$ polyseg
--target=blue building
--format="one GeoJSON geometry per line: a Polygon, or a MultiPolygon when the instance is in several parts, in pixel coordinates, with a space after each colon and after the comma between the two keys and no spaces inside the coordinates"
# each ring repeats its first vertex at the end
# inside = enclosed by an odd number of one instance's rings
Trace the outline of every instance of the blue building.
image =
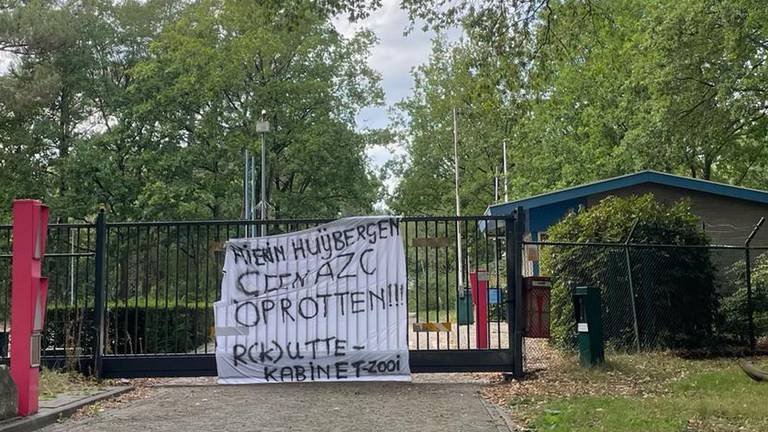
{"type": "MultiPolygon", "coordinates": [[[[571,211],[589,207],[609,196],[626,196],[653,193],[658,200],[671,204],[685,198],[690,200],[692,213],[699,217],[704,228],[716,244],[726,244],[741,245],[761,216],[768,216],[768,192],[709,181],[648,170],[585,184],[508,202],[490,205],[485,214],[497,216],[510,214],[518,207],[523,207],[525,222],[525,239],[535,241],[546,241],[548,228],[555,224],[571,211]]],[[[526,250],[526,274],[538,274],[538,257],[535,250],[526,250]]],[[[768,229],[756,236],[753,245],[768,245],[768,229]]]]}

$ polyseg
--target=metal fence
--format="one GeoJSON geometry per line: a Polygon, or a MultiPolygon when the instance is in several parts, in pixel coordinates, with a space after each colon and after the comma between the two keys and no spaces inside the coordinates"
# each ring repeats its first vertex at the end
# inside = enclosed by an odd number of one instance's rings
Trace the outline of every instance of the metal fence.
{"type": "MultiPolygon", "coordinates": [[[[579,285],[594,285],[601,289],[605,337],[608,349],[629,352],[662,349],[713,352],[743,352],[768,349],[768,247],[754,247],[522,242],[520,222],[513,218],[481,217],[401,217],[400,233],[406,246],[409,343],[416,370],[511,370],[524,359],[528,368],[547,367],[551,358],[574,348],[575,333],[571,289],[579,285]],[[523,338],[519,325],[506,317],[521,315],[515,300],[521,298],[519,281],[525,248],[538,248],[540,274],[552,276],[553,286],[550,309],[552,337],[548,340],[523,338]],[[468,291],[473,273],[487,273],[490,303],[484,321],[479,318],[468,291]],[[418,324],[427,322],[450,325],[450,331],[421,331],[418,324]],[[486,324],[487,344],[478,341],[478,321],[486,324]]],[[[44,272],[49,278],[48,306],[42,353],[48,364],[55,363],[90,369],[104,359],[124,362],[120,374],[153,375],[152,370],[137,370],[137,364],[168,357],[166,375],[185,360],[191,365],[184,375],[215,372],[212,304],[219,298],[224,241],[245,235],[246,228],[260,222],[228,221],[148,222],[109,222],[101,215],[96,224],[50,224],[44,272]]],[[[11,226],[1,225],[0,234],[0,354],[7,361],[10,305],[11,226]]],[[[311,228],[327,220],[287,220],[267,222],[268,235],[311,228]]]]}
{"type": "MultiPolygon", "coordinates": [[[[74,362],[81,358],[92,354],[92,347],[83,336],[89,333],[86,322],[83,318],[85,311],[94,306],[94,295],[95,224],[50,224],[48,229],[47,252],[44,263],[43,274],[49,277],[46,322],[42,343],[43,356],[62,360],[66,358],[74,362]]],[[[9,347],[10,322],[12,225],[0,225],[0,311],[1,329],[0,348],[3,358],[7,358],[9,347]]]]}
{"type": "MultiPolygon", "coordinates": [[[[259,232],[260,221],[108,222],[102,213],[95,224],[50,224],[44,274],[49,276],[48,308],[43,343],[43,358],[87,369],[100,366],[104,361],[147,362],[136,367],[144,367],[161,357],[173,357],[210,368],[215,349],[213,303],[219,299],[225,240],[246,236],[246,231],[259,232]]],[[[416,369],[435,370],[513,370],[513,329],[507,318],[515,290],[514,266],[506,265],[519,248],[514,217],[400,217],[400,233],[406,246],[408,318],[409,322],[408,343],[416,369]],[[478,272],[486,273],[495,295],[483,321],[473,314],[475,307],[468,297],[471,275],[478,272]],[[426,322],[447,324],[450,331],[425,331],[417,325],[426,322]],[[478,342],[478,321],[486,324],[487,343],[478,342]]],[[[7,332],[10,294],[10,226],[0,226],[0,245],[5,245],[0,271],[3,330],[7,332]]],[[[266,222],[267,235],[310,229],[328,220],[275,220],[266,222]]]]}
{"type": "Polygon", "coordinates": [[[552,336],[549,341],[526,340],[525,355],[528,368],[546,367],[553,355],[574,349],[576,331],[571,293],[575,286],[586,285],[599,287],[601,292],[603,329],[608,350],[630,352],[657,350],[676,350],[690,354],[735,354],[768,349],[768,247],[647,245],[643,244],[589,244],[546,242],[525,242],[525,247],[538,247],[540,273],[552,277],[551,318],[552,336]]]}

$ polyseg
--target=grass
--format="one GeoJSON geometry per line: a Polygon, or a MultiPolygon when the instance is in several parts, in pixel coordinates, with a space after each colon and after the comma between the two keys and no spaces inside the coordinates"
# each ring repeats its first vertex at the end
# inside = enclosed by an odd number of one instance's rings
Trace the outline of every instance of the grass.
{"type": "Polygon", "coordinates": [[[39,398],[42,400],[50,400],[63,393],[86,393],[98,389],[99,385],[96,381],[75,372],[49,369],[42,369],[39,384],[39,398]]]}
{"type": "MultiPolygon", "coordinates": [[[[684,360],[669,354],[615,355],[605,366],[593,369],[583,369],[574,365],[577,360],[570,358],[557,367],[560,371],[536,377],[508,398],[514,416],[531,431],[697,431],[768,431],[767,403],[768,399],[768,383],[759,383],[751,380],[742,372],[733,359],[701,360],[684,360]]],[[[768,370],[768,358],[754,359],[757,366],[768,370]]]]}

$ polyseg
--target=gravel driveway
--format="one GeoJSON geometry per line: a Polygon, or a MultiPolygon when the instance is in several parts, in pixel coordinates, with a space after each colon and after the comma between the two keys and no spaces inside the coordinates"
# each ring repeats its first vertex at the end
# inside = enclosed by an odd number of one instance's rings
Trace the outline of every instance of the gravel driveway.
{"type": "Polygon", "coordinates": [[[160,386],[150,389],[149,397],[141,400],[122,403],[95,416],[67,420],[43,429],[48,432],[59,431],[222,431],[435,431],[500,432],[509,430],[499,410],[481,399],[479,392],[484,384],[476,382],[446,383],[424,381],[412,383],[383,382],[343,383],[294,383],[290,384],[221,386],[215,385],[180,385],[160,386]]]}

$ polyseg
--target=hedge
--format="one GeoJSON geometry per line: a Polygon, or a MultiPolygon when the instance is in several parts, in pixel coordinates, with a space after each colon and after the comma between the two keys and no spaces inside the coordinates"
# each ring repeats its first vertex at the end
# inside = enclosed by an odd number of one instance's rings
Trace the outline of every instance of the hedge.
{"type": "MultiPolygon", "coordinates": [[[[630,255],[641,345],[645,348],[691,348],[711,340],[715,326],[718,306],[714,269],[707,248],[631,248],[630,255]]],[[[549,246],[542,249],[542,268],[553,280],[551,304],[552,340],[558,346],[571,349],[575,344],[575,321],[573,315],[571,286],[596,285],[601,290],[604,337],[609,346],[620,349],[634,347],[633,317],[628,284],[626,254],[623,246],[579,246],[549,246]]],[[[671,206],[658,202],[651,194],[624,198],[608,197],[595,206],[567,216],[549,230],[550,241],[581,243],[623,243],[636,220],[632,243],[661,244],[687,246],[708,244],[708,239],[700,228],[700,222],[691,214],[687,201],[671,206]]]]}
{"type": "MultiPolygon", "coordinates": [[[[733,335],[743,343],[748,342],[749,330],[749,305],[746,286],[746,267],[743,259],[730,266],[726,274],[726,281],[729,285],[730,290],[725,295],[721,302],[720,312],[722,320],[720,327],[722,333],[733,335]]],[[[752,309],[755,334],[757,338],[768,337],[768,253],[764,253],[754,260],[751,271],[752,289],[752,309]]]]}
{"type": "MultiPolygon", "coordinates": [[[[132,354],[177,353],[189,352],[211,340],[209,328],[214,325],[213,310],[210,303],[207,309],[204,304],[185,304],[170,305],[166,308],[165,303],[155,307],[152,303],[146,307],[139,302],[140,306],[128,305],[110,305],[105,314],[105,322],[107,330],[105,337],[105,354],[132,354]]],[[[48,346],[58,348],[78,344],[85,353],[92,353],[94,344],[94,307],[56,306],[47,309],[44,335],[48,346]],[[79,344],[76,340],[79,332],[79,344]]]]}

